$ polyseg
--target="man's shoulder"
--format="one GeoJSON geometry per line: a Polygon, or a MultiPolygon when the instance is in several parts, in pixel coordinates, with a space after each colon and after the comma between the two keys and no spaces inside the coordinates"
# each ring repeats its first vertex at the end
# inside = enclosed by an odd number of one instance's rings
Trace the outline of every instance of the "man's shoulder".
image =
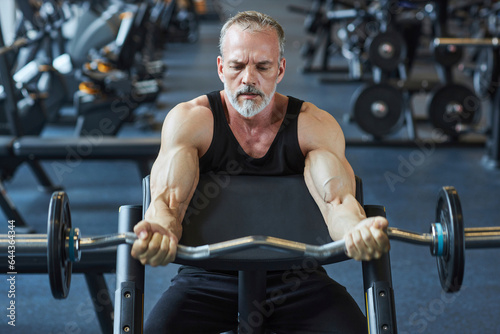
{"type": "Polygon", "coordinates": [[[209,105],[207,95],[196,98],[192,100],[177,104],[168,114],[163,124],[162,137],[166,142],[171,142],[177,145],[192,145],[201,151],[207,149],[211,141],[213,132],[213,116],[209,105]]]}
{"type": "Polygon", "coordinates": [[[198,112],[210,110],[210,104],[207,95],[201,95],[191,100],[179,103],[174,109],[181,109],[186,111],[193,110],[198,111],[198,112]]]}
{"type": "Polygon", "coordinates": [[[170,119],[175,121],[175,122],[179,121],[179,118],[185,120],[197,119],[201,120],[205,120],[213,119],[213,117],[208,99],[206,95],[202,95],[191,100],[179,103],[174,107],[170,110],[167,116],[167,121],[170,119]]]}
{"type": "Polygon", "coordinates": [[[210,125],[213,121],[213,116],[206,94],[185,102],[182,102],[178,104],[168,112],[164,124],[174,128],[183,127],[193,130],[197,129],[201,130],[210,125]]]}
{"type": "Polygon", "coordinates": [[[343,134],[340,126],[333,116],[333,115],[309,102],[305,102],[302,106],[298,121],[298,133],[299,143],[304,154],[306,154],[310,151],[319,148],[331,147],[343,142],[343,134]]]}
{"type": "Polygon", "coordinates": [[[323,125],[333,125],[337,123],[334,117],[329,113],[310,102],[303,102],[300,112],[299,123],[304,123],[308,125],[314,125],[312,124],[323,125]]]}

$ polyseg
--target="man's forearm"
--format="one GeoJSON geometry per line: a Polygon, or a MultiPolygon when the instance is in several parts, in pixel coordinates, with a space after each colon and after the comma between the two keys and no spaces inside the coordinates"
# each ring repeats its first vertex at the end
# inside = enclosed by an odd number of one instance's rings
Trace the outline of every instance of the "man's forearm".
{"type": "Polygon", "coordinates": [[[334,240],[338,240],[343,239],[345,235],[355,227],[361,221],[366,218],[364,211],[352,194],[347,196],[341,200],[336,200],[327,204],[328,215],[327,224],[330,236],[334,240]]]}
{"type": "Polygon", "coordinates": [[[182,232],[182,221],[197,184],[198,182],[198,158],[196,149],[187,147],[175,147],[159,157],[152,168],[151,179],[151,203],[146,213],[145,217],[149,222],[158,224],[163,228],[172,232],[180,239],[182,232]]]}
{"type": "Polygon", "coordinates": [[[157,201],[152,202],[145,214],[145,220],[151,223],[157,224],[166,230],[172,232],[176,236],[179,241],[182,235],[182,220],[183,214],[179,211],[184,211],[186,210],[173,210],[166,207],[164,202],[160,200],[155,200],[157,201]]]}
{"type": "Polygon", "coordinates": [[[354,174],[350,166],[340,159],[333,153],[323,150],[317,150],[310,153],[307,157],[304,175],[306,183],[312,196],[318,205],[323,215],[329,231],[330,236],[335,240],[342,239],[347,232],[365,218],[364,210],[357,201],[354,196],[355,187],[354,184],[354,174]]]}

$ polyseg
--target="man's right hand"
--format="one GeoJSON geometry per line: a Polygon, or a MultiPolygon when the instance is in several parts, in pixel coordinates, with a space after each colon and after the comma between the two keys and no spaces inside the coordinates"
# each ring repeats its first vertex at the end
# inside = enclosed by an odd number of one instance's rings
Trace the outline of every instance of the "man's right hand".
{"type": "Polygon", "coordinates": [[[132,246],[131,255],[138,260],[144,265],[149,264],[154,267],[167,264],[175,260],[178,242],[178,238],[172,231],[167,229],[156,223],[150,222],[143,220],[134,227],[134,232],[139,237],[132,246]]]}

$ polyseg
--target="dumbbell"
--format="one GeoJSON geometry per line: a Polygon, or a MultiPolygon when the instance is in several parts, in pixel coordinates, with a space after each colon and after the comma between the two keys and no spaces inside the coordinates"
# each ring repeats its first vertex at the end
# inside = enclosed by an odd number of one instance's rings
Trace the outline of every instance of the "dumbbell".
{"type": "MultiPolygon", "coordinates": [[[[457,292],[462,284],[464,269],[464,248],[489,248],[500,247],[500,227],[471,228],[464,229],[460,200],[454,187],[443,187],[439,193],[436,209],[436,223],[431,224],[430,232],[421,234],[392,227],[388,228],[387,233],[390,238],[412,244],[429,246],[432,255],[437,258],[438,270],[442,287],[447,292],[457,292]]],[[[16,249],[25,248],[22,253],[30,253],[46,250],[40,245],[46,242],[48,272],[53,296],[58,299],[64,298],[68,295],[71,279],[72,263],[80,260],[82,250],[95,249],[124,244],[133,244],[137,237],[133,232],[82,238],[80,234],[80,229],[71,227],[71,217],[68,196],[63,192],[55,192],[50,200],[47,236],[39,235],[35,238],[31,235],[16,235],[16,249]]],[[[259,249],[268,249],[277,250],[292,257],[310,257],[320,260],[331,258],[345,260],[345,242],[341,240],[317,246],[266,236],[249,236],[218,243],[194,247],[179,245],[177,249],[177,258],[187,260],[200,260],[216,258],[244,250],[259,249]]],[[[0,249],[7,248],[10,238],[6,235],[0,235],[0,249]]],[[[273,260],[266,257],[266,261],[273,260]]]]}

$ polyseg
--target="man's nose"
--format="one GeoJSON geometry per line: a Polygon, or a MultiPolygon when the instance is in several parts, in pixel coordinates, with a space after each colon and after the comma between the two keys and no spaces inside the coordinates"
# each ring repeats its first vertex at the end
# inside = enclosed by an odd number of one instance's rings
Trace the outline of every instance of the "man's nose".
{"type": "Polygon", "coordinates": [[[257,85],[256,84],[256,76],[255,69],[251,69],[253,68],[251,66],[247,66],[244,71],[242,80],[244,85],[253,86],[257,85]]]}

